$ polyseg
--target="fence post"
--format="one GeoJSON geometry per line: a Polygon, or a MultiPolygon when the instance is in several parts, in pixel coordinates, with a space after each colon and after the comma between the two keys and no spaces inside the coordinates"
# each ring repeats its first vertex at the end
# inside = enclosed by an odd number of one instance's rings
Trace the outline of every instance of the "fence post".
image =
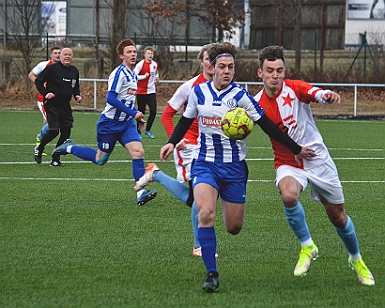
{"type": "Polygon", "coordinates": [[[358,116],[357,115],[357,96],[358,98],[357,90],[357,86],[355,83],[354,88],[354,117],[358,116]]]}
{"type": "Polygon", "coordinates": [[[94,107],[95,111],[97,107],[97,88],[96,81],[97,83],[96,78],[93,83],[94,85],[94,107]]]}

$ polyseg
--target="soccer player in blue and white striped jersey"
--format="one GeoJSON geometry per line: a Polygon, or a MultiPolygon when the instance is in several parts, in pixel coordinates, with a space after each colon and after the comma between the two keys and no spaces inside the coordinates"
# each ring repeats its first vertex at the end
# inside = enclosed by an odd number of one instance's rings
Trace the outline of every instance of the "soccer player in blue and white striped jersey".
{"type": "MultiPolygon", "coordinates": [[[[108,160],[117,142],[123,145],[132,157],[132,170],[135,182],[145,173],[144,160],[144,151],[138,131],[134,119],[145,126],[144,115],[135,108],[135,102],[138,78],[134,70],[137,56],[137,52],[135,44],[131,39],[125,38],[118,44],[116,49],[119,56],[123,63],[112,71],[109,77],[108,84],[108,91],[105,108],[101,115],[97,125],[97,133],[98,151],[94,150],[93,148],[75,145],[70,139],[54,150],[54,153],[61,155],[72,154],[84,160],[87,160],[99,165],[104,165],[108,160]]],[[[157,194],[156,190],[147,191],[144,188],[137,191],[137,204],[142,205],[154,198],[157,194]]]]}
{"type": "Polygon", "coordinates": [[[284,144],[299,158],[311,159],[312,153],[311,149],[300,146],[281,131],[264,115],[264,111],[248,92],[234,82],[236,47],[230,43],[216,43],[208,51],[210,61],[214,68],[213,80],[195,86],[189,96],[187,107],[168,142],[160,151],[160,157],[163,162],[173,151],[175,146],[183,137],[196,116],[198,117],[199,133],[198,145],[195,158],[191,169],[194,197],[199,214],[198,238],[201,245],[202,258],[207,270],[207,277],[203,286],[204,292],[215,292],[219,286],[218,273],[215,255],[216,251],[216,236],[214,226],[216,215],[216,202],[219,196],[221,200],[224,221],[227,231],[232,234],[238,234],[243,226],[246,196],[246,185],[248,177],[248,168],[244,159],[247,153],[246,143],[241,140],[235,141],[228,138],[221,129],[221,118],[230,108],[241,107],[249,111],[255,123],[259,125],[269,136],[284,144]]]}

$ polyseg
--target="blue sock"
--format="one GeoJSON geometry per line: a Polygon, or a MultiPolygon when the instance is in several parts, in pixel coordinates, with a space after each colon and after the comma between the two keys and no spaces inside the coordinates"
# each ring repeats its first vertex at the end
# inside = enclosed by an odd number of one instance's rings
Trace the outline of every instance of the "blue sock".
{"type": "Polygon", "coordinates": [[[202,253],[202,258],[207,270],[207,273],[215,271],[216,272],[218,272],[216,265],[216,260],[215,256],[216,250],[216,236],[214,227],[199,227],[198,230],[198,238],[201,245],[202,253]]]}
{"type": "Polygon", "coordinates": [[[193,202],[191,210],[191,217],[193,230],[194,238],[194,247],[196,248],[200,247],[200,244],[198,238],[198,212],[195,201],[193,202]]]}
{"type": "Polygon", "coordinates": [[[302,243],[311,238],[311,237],[306,220],[305,213],[302,204],[298,201],[297,205],[292,208],[288,208],[284,207],[284,211],[286,215],[286,218],[290,226],[297,237],[300,241],[302,243]]]}
{"type": "Polygon", "coordinates": [[[48,134],[49,130],[48,123],[47,123],[43,125],[40,132],[38,138],[40,139],[38,140],[42,140],[44,137],[44,136],[48,134]]]}
{"type": "Polygon", "coordinates": [[[167,190],[184,203],[186,203],[188,199],[190,191],[189,192],[189,187],[175,179],[169,176],[161,171],[157,171],[155,172],[154,172],[152,177],[154,181],[155,181],[159,183],[167,189],[167,190]]]}
{"type": "Polygon", "coordinates": [[[347,250],[351,256],[359,254],[360,251],[359,248],[358,240],[356,235],[354,225],[352,221],[348,215],[347,217],[347,222],[344,228],[340,228],[336,227],[337,234],[339,235],[343,242],[347,250]]]}
{"type": "Polygon", "coordinates": [[[135,182],[139,180],[139,178],[143,176],[145,172],[144,161],[144,159],[142,158],[138,159],[132,159],[132,171],[135,181],[135,182]]]}
{"type": "Polygon", "coordinates": [[[74,145],[71,149],[71,153],[69,154],[73,154],[75,156],[84,160],[90,161],[94,163],[96,163],[96,155],[97,151],[94,149],[89,147],[79,146],[74,145]]]}

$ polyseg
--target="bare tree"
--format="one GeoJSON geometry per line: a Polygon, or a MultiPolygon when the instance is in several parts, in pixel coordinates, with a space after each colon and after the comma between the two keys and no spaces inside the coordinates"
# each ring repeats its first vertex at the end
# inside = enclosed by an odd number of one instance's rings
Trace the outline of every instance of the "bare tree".
{"type": "Polygon", "coordinates": [[[241,8],[236,7],[236,2],[227,0],[226,1],[220,0],[205,0],[199,3],[200,11],[199,16],[203,22],[205,22],[211,29],[211,39],[213,42],[222,41],[225,39],[231,39],[235,32],[235,28],[240,28],[244,23],[245,15],[245,11],[241,8]]]}
{"type": "Polygon", "coordinates": [[[293,4],[293,8],[294,16],[293,15],[294,23],[294,39],[295,61],[295,71],[300,73],[301,69],[301,53],[302,49],[301,40],[302,42],[301,35],[301,26],[302,4],[302,0],[294,0],[292,4],[293,4]]]}
{"type": "Polygon", "coordinates": [[[116,52],[116,46],[122,39],[126,37],[128,27],[128,23],[126,19],[127,10],[131,0],[115,0],[107,1],[109,0],[104,0],[106,4],[110,7],[112,12],[110,17],[111,20],[105,24],[109,27],[107,30],[110,38],[109,46],[111,63],[111,67],[114,68],[120,64],[120,60],[116,52]]]}
{"type": "Polygon", "coordinates": [[[31,65],[36,48],[41,45],[41,40],[43,32],[47,24],[48,19],[53,12],[53,5],[51,9],[48,6],[45,14],[45,18],[42,18],[41,5],[41,1],[37,0],[13,0],[8,3],[5,9],[4,15],[7,16],[6,25],[8,32],[8,36],[13,39],[15,46],[21,53],[23,66],[21,67],[16,66],[16,67],[21,75],[25,76],[25,80],[28,91],[32,88],[27,75],[32,68],[31,65]]]}
{"type": "MultiPolygon", "coordinates": [[[[292,36],[293,48],[295,51],[295,70],[298,74],[301,69],[301,57],[302,45],[301,28],[302,8],[303,0],[268,0],[267,5],[271,5],[275,9],[271,11],[274,12],[271,17],[275,20],[275,24],[277,28],[277,32],[279,32],[280,28],[284,28],[289,26],[293,28],[292,36]]],[[[261,6],[265,6],[267,2],[259,1],[261,6]]],[[[282,41],[274,43],[282,44],[282,41]]]]}
{"type": "Polygon", "coordinates": [[[143,11],[138,18],[142,23],[140,28],[143,36],[147,38],[148,43],[158,47],[157,53],[159,54],[157,61],[164,72],[172,72],[173,68],[173,54],[170,47],[175,46],[175,37],[176,31],[180,29],[179,27],[188,26],[188,18],[186,18],[186,10],[188,11],[188,1],[184,2],[177,0],[171,0],[167,1],[157,0],[146,0],[143,6],[143,11]]]}

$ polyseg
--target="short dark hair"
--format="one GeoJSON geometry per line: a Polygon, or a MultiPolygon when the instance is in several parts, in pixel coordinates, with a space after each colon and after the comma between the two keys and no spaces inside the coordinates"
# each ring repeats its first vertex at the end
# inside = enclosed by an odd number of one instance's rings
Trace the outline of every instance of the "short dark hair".
{"type": "Polygon", "coordinates": [[[234,45],[228,42],[225,42],[221,43],[213,43],[211,47],[207,51],[210,59],[210,63],[214,66],[218,55],[223,54],[227,54],[225,53],[232,55],[234,59],[235,60],[237,53],[237,47],[234,45]]]}
{"type": "Polygon", "coordinates": [[[54,46],[50,48],[50,50],[51,54],[54,50],[61,50],[61,47],[57,46],[54,46]]]}
{"type": "Polygon", "coordinates": [[[276,61],[274,60],[280,59],[284,62],[285,62],[284,57],[284,50],[283,46],[273,45],[271,46],[270,46],[263,48],[259,55],[259,65],[261,70],[263,68],[264,60],[272,61],[276,61]]]}
{"type": "Polygon", "coordinates": [[[122,55],[123,53],[124,48],[128,46],[132,46],[136,47],[134,41],[129,38],[125,38],[120,41],[116,48],[118,55],[122,55]]]}

